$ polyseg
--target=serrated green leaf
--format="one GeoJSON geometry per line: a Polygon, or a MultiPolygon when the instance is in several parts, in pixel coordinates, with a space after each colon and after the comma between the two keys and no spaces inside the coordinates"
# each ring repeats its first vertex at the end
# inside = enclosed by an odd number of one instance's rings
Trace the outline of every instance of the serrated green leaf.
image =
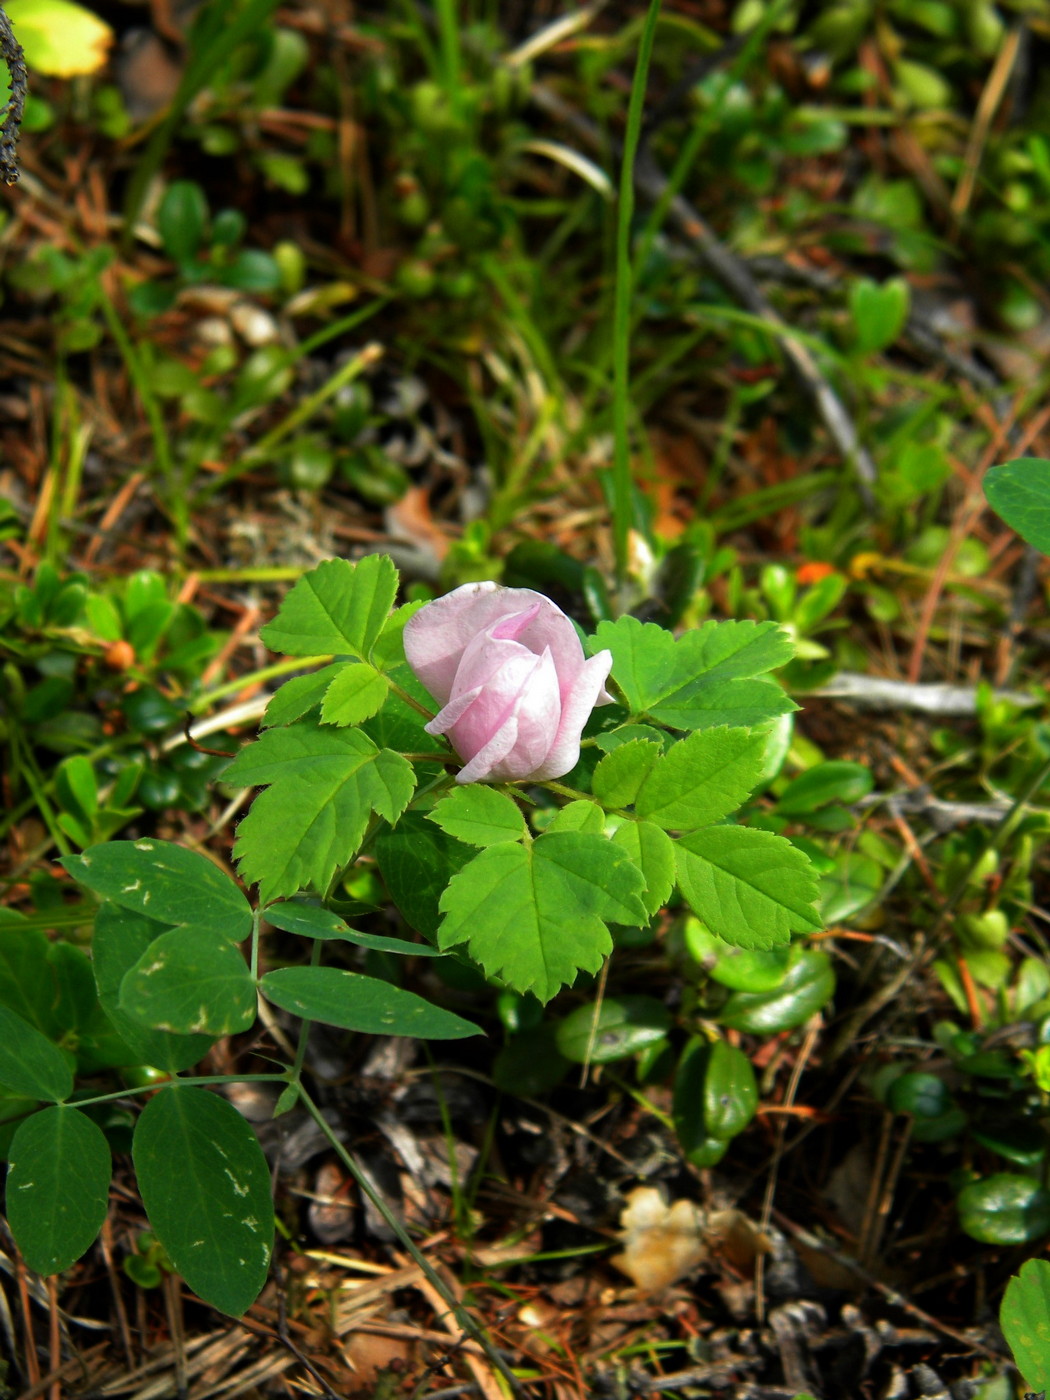
{"type": "Polygon", "coordinates": [[[686,830],[716,822],[738,809],[760,779],[765,762],[767,735],[746,729],[718,727],[695,732],[672,746],[653,766],[642,782],[634,802],[637,815],[667,829],[686,830]]]}
{"type": "Polygon", "coordinates": [[[405,664],[403,633],[407,621],[426,604],[424,599],[400,605],[385,622],[379,637],[372,650],[371,659],[373,664],[384,672],[405,664]]]}
{"type": "Polygon", "coordinates": [[[93,1243],[106,1217],[112,1164],[109,1147],[102,1130],[83,1113],[69,1106],[55,1106],[32,1115],[19,1126],[12,1140],[6,1190],[7,1217],[27,1266],[46,1277],[70,1267],[93,1243]]]}
{"type": "Polygon", "coordinates": [[[673,841],[658,825],[644,821],[624,821],[611,836],[612,842],[626,852],[634,864],[641,870],[647,885],[641,897],[650,918],[654,916],[670,897],[675,882],[675,854],[673,841]]]}
{"type": "Polygon", "coordinates": [[[251,935],[252,915],[248,901],[232,879],[204,856],[166,841],[150,838],[133,841],[114,841],[92,847],[77,856],[67,856],[61,862],[73,877],[100,897],[149,918],[174,926],[189,925],[208,930],[234,944],[251,935]]]}
{"type": "Polygon", "coordinates": [[[322,563],[301,578],[283,602],[274,621],[260,629],[262,639],[271,650],[295,656],[315,655],[327,653],[346,654],[365,659],[386,624],[398,585],[398,574],[388,555],[369,555],[356,564],[338,558],[322,563]]]}
{"type": "Polygon", "coordinates": [[[605,754],[609,754],[625,744],[638,740],[647,740],[656,744],[662,753],[669,742],[673,742],[672,736],[649,725],[637,724],[622,724],[618,727],[598,734],[594,736],[595,745],[605,754]]]}
{"type": "Polygon", "coordinates": [[[346,664],[339,670],[326,691],[322,705],[321,718],[324,723],[342,726],[356,725],[372,717],[382,708],[389,692],[389,682],[373,666],[365,662],[346,664]]]}
{"type": "Polygon", "coordinates": [[[1050,460],[1027,457],[992,466],[985,475],[983,489],[990,505],[1013,530],[1044,554],[1050,554],[1050,460]]]}
{"type": "Polygon", "coordinates": [[[806,856],[784,838],[759,830],[733,826],[719,826],[692,833],[676,841],[676,863],[678,884],[693,911],[715,934],[738,947],[767,949],[789,940],[792,932],[814,932],[821,927],[813,906],[819,893],[816,876],[806,856]]]}
{"type": "Polygon", "coordinates": [[[455,1039],[481,1034],[479,1028],[470,1022],[386,981],[354,972],[330,967],[299,967],[280,969],[264,975],[260,988],[268,1000],[298,1016],[362,1033],[412,1036],[425,1039],[455,1039]]]}
{"type": "Polygon", "coordinates": [[[632,926],[647,922],[647,911],[640,897],[645,878],[623,852],[602,836],[569,832],[545,834],[529,845],[502,843],[482,851],[451,881],[440,902],[445,917],[440,930],[440,947],[447,948],[466,942],[472,956],[490,976],[501,977],[514,991],[531,991],[540,1001],[549,1001],[562,985],[573,982],[579,970],[597,971],[612,945],[605,920],[632,926]]]}
{"type": "Polygon", "coordinates": [[[59,1103],[68,1098],[73,1090],[72,1058],[8,1007],[0,1005],[0,1086],[18,1095],[33,1099],[59,1103]]]}
{"type": "Polygon", "coordinates": [[[441,917],[439,899],[452,878],[474,858],[476,850],[449,836],[419,814],[412,812],[405,815],[395,831],[380,835],[375,842],[375,853],[380,872],[394,903],[408,924],[433,942],[437,941],[441,917]]]}
{"type": "Polygon", "coordinates": [[[1000,1314],[1000,1325],[1018,1366],[1031,1392],[1050,1389],[1050,1261],[1032,1259],[1022,1264],[1018,1275],[1011,1278],[1006,1288],[1000,1314]]]}
{"type": "Polygon", "coordinates": [[[179,1035],[202,1034],[216,1037],[243,1032],[252,1026],[256,1013],[255,983],[238,949],[229,943],[217,943],[211,931],[185,927],[160,934],[123,978],[119,999],[120,1010],[143,1026],[179,1035]]]}
{"type": "Polygon", "coordinates": [[[473,846],[485,847],[507,841],[520,841],[526,834],[525,821],[520,809],[511,797],[497,789],[480,784],[471,784],[454,790],[442,799],[428,815],[428,819],[436,824],[450,836],[473,846]]]}
{"type": "Polygon", "coordinates": [[[282,684],[268,704],[262,722],[262,728],[289,725],[301,719],[321,703],[330,684],[348,663],[338,662],[323,667],[307,675],[294,677],[282,684]]]}
{"type": "Polygon", "coordinates": [[[546,828],[547,832],[583,832],[595,835],[602,835],[605,829],[606,813],[597,803],[585,800],[570,801],[557,812],[546,828]]]}
{"type": "Polygon", "coordinates": [[[269,1169],[253,1130],[233,1106],[210,1090],[172,1085],[161,1089],[147,1104],[135,1128],[132,1151],[139,1188],[152,1227],[178,1273],[204,1301],[230,1316],[242,1315],[259,1294],[268,1271],[274,1226],[269,1169]]]}
{"type": "Polygon", "coordinates": [[[614,657],[612,677],[627,698],[632,714],[650,717],[677,729],[707,728],[722,725],[751,727],[797,708],[778,686],[763,678],[767,672],[788,662],[795,652],[789,635],[774,624],[742,621],[708,622],[676,639],[657,625],[625,616],[614,622],[602,622],[588,645],[592,653],[607,647],[614,657]]]}
{"type": "Polygon", "coordinates": [[[599,762],[593,774],[592,789],[597,799],[607,808],[625,808],[633,804],[643,783],[662,753],[661,745],[642,739],[637,739],[616,747],[599,762]]]}
{"type": "Polygon", "coordinates": [[[104,900],[97,914],[92,945],[92,965],[99,1003],[133,1054],[134,1061],[172,1073],[187,1069],[201,1060],[214,1043],[214,1037],[203,1035],[172,1035],[164,1031],[148,1030],[121,1010],[119,1004],[120,990],[125,974],[136,964],[156,938],[168,931],[168,926],[104,900]]]}
{"type": "Polygon", "coordinates": [[[320,729],[307,721],[285,728],[268,731],[239,754],[225,774],[225,780],[246,785],[272,785],[256,799],[247,818],[240,824],[235,851],[244,879],[258,884],[263,902],[311,887],[323,890],[340,867],[347,865],[359,849],[372,811],[394,823],[407,806],[416,785],[412,766],[399,754],[378,747],[358,729],[320,729]]]}

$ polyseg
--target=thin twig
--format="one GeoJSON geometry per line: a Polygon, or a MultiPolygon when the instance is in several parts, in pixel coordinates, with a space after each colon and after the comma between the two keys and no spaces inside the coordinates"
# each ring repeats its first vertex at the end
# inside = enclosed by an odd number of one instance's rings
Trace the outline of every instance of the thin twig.
{"type": "MultiPolygon", "coordinates": [[[[971,717],[977,714],[978,688],[948,684],[911,682],[871,676],[850,672],[838,672],[822,685],[803,694],[800,698],[811,697],[846,700],[851,703],[872,708],[892,710],[906,710],[943,717],[971,717]]],[[[1012,690],[993,690],[990,697],[997,702],[1005,702],[1021,708],[1029,708],[1041,703],[1038,699],[1024,692],[1012,690]]]]}
{"type": "Polygon", "coordinates": [[[10,74],[10,95],[0,132],[0,180],[10,186],[18,181],[20,174],[17,162],[16,147],[28,89],[28,76],[22,47],[15,36],[9,18],[0,5],[0,52],[10,74]]]}

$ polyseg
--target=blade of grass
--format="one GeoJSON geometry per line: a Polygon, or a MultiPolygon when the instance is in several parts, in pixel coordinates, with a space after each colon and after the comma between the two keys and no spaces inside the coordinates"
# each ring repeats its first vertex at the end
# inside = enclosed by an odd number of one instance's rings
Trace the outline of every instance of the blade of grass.
{"type": "Polygon", "coordinates": [[[650,0],[639,48],[629,105],[618,196],[613,337],[613,419],[614,441],[613,479],[613,527],[617,582],[622,592],[627,580],[629,533],[632,515],[631,505],[632,489],[629,442],[629,354],[633,272],[630,255],[630,238],[634,201],[634,163],[640,137],[643,108],[649,68],[660,9],[660,0],[650,0]]]}

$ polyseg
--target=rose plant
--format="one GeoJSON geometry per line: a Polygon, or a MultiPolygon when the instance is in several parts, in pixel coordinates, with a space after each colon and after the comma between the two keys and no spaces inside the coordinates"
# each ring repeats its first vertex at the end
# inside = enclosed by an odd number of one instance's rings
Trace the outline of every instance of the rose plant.
{"type": "MultiPolygon", "coordinates": [[[[134,1127],[132,1157],[151,1225],[175,1268],[204,1300],[234,1315],[249,1306],[265,1280],[273,1234],[269,1170],[251,1128],[194,1068],[218,1038],[253,1030],[259,997],[302,1023],[294,1062],[256,1077],[282,1085],[277,1112],[302,1105],[354,1174],[357,1163],[332,1133],[305,1083],[308,1026],[315,1020],[352,1032],[453,1039],[480,1033],[467,1019],[353,965],[353,949],[473,964],[501,994],[548,1001],[582,974],[597,974],[621,932],[646,930],[670,903],[702,928],[716,956],[741,948],[762,959],[763,987],[788,986],[806,1016],[826,1001],[834,985],[825,955],[787,946],[819,927],[817,882],[806,855],[784,837],[733,817],[776,768],[777,736],[793,704],[769,673],[792,657],[791,638],[772,623],[710,622],[679,637],[626,615],[583,637],[561,609],[531,590],[472,583],[434,602],[393,608],[399,578],[388,557],[323,562],[295,585],[262,636],[272,649],[303,659],[304,673],[284,683],[269,702],[260,736],[236,754],[221,780],[234,789],[262,788],[239,827],[234,852],[243,886],[203,855],[154,838],[99,843],[63,860],[95,915],[91,958],[9,918],[0,924],[0,950],[62,963],[65,982],[78,984],[65,1023],[31,1001],[5,997],[0,955],[0,1121],[13,1123],[7,1196],[10,1224],[28,1265],[45,1274],[66,1268],[92,1242],[106,1214],[111,1154],[100,1106],[149,1092],[134,1127]],[[385,898],[401,917],[402,937],[353,927],[385,898]],[[306,940],[302,957],[272,953],[267,928],[306,940]],[[136,1066],[119,1088],[99,1090],[98,1075],[136,1066]]],[[[699,1165],[715,1160],[754,1112],[756,1093],[747,1057],[720,1041],[717,1054],[684,1015],[683,1030],[692,1035],[675,1084],[675,1121],[685,1153],[699,1165]]],[[[671,1026],[671,1013],[648,997],[604,1004],[601,1044],[655,1044],[671,1026]]],[[[558,1043],[568,1056],[590,1057],[594,1035],[577,1010],[563,1021],[558,1043]]],[[[751,1010],[729,997],[724,1024],[747,1028],[751,1010]]]]}

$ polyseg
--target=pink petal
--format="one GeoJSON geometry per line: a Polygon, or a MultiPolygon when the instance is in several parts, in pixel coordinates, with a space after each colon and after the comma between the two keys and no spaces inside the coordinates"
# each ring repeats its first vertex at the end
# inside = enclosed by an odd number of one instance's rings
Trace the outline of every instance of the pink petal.
{"type": "Polygon", "coordinates": [[[582,730],[596,705],[608,702],[600,698],[605,694],[604,685],[612,666],[612,653],[604,649],[583,664],[567,697],[563,695],[561,717],[556,737],[542,764],[531,776],[538,781],[561,777],[572,769],[579,759],[582,730]]]}
{"type": "MultiPolygon", "coordinates": [[[[456,777],[458,782],[487,781],[518,781],[529,778],[544,760],[558,728],[561,708],[557,674],[549,651],[545,650],[541,657],[530,657],[532,664],[526,673],[519,660],[508,666],[498,679],[501,683],[513,673],[520,683],[509,707],[505,709],[490,737],[456,777]]],[[[473,735],[464,735],[463,747],[457,742],[458,730],[450,736],[458,752],[464,757],[484,730],[480,725],[473,735]]],[[[498,688],[494,681],[484,692],[462,725],[463,730],[475,719],[475,710],[480,711],[485,698],[498,688]]],[[[490,724],[496,710],[493,706],[487,716],[490,724]]]]}

